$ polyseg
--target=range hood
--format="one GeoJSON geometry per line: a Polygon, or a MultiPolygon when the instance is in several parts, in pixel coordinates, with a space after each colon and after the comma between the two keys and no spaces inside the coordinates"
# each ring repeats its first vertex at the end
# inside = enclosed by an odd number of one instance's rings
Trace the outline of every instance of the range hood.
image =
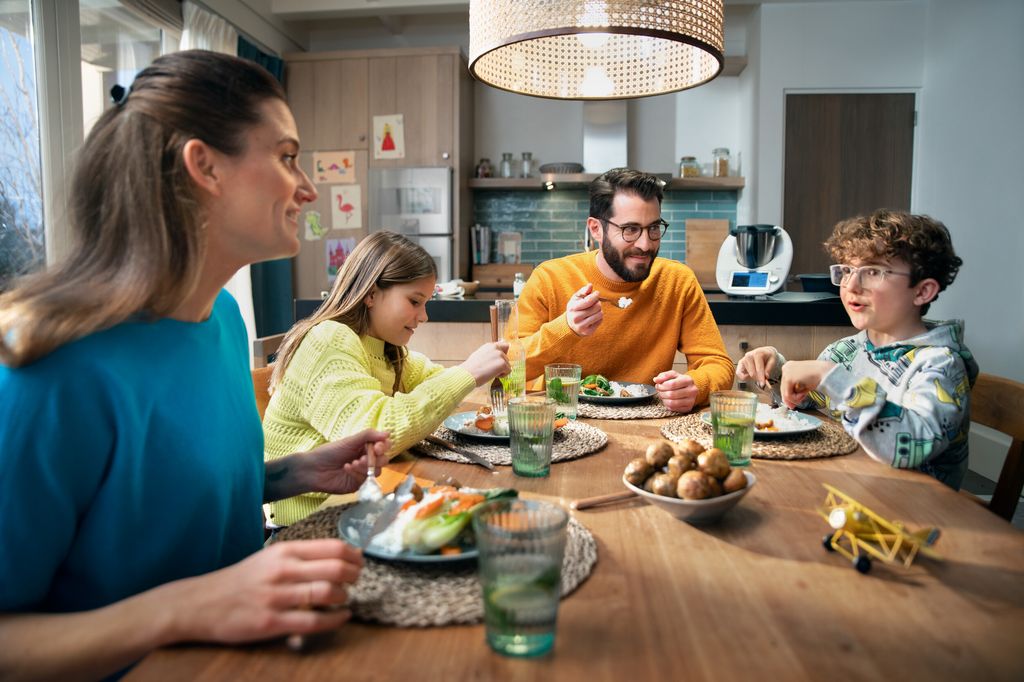
{"type": "Polygon", "coordinates": [[[583,164],[586,173],[600,173],[612,168],[628,166],[628,119],[627,102],[622,99],[612,101],[588,101],[583,103],[583,164]]]}

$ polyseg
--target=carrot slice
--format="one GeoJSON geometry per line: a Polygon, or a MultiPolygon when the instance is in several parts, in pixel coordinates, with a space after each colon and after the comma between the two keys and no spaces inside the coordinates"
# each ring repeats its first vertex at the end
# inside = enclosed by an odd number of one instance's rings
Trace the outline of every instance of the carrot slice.
{"type": "Polygon", "coordinates": [[[437,512],[441,507],[444,501],[444,497],[438,497],[420,508],[416,513],[415,518],[420,519],[430,516],[437,512]]]}
{"type": "Polygon", "coordinates": [[[489,416],[485,417],[478,417],[475,421],[475,427],[481,430],[488,431],[493,428],[494,420],[494,416],[489,416]]]}
{"type": "Polygon", "coordinates": [[[461,548],[452,546],[443,546],[440,550],[440,555],[457,555],[462,553],[461,548]]]}
{"type": "Polygon", "coordinates": [[[554,424],[554,428],[560,428],[566,425],[569,421],[568,417],[564,417],[555,420],[554,424]]]}
{"type": "Polygon", "coordinates": [[[449,510],[448,514],[457,514],[471,509],[477,505],[485,501],[486,498],[482,495],[476,494],[460,494],[457,501],[449,510]]]}

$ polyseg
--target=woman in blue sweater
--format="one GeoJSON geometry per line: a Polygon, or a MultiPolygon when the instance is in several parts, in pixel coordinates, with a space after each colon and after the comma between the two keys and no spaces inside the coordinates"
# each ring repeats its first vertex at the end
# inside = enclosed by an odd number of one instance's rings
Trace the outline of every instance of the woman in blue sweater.
{"type": "Polygon", "coordinates": [[[74,242],[68,258],[48,271],[26,278],[0,298],[0,506],[6,534],[0,550],[0,677],[97,678],[118,673],[154,648],[179,641],[241,642],[338,627],[349,615],[341,607],[362,566],[361,553],[337,540],[288,542],[262,549],[261,503],[310,491],[350,492],[364,480],[369,457],[381,467],[389,444],[385,433],[368,430],[297,458],[288,457],[263,465],[261,429],[249,373],[246,335],[237,304],[221,287],[244,264],[296,254],[300,211],[317,193],[297,162],[299,138],[281,86],[261,66],[204,50],[162,56],[137,76],[129,92],[99,118],[79,153],[68,206],[74,242]]]}

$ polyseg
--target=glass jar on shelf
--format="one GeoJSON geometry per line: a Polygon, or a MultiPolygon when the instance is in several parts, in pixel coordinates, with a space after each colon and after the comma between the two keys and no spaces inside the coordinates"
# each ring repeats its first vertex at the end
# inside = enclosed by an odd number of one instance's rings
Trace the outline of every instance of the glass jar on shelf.
{"type": "Polygon", "coordinates": [[[505,178],[510,178],[514,177],[513,168],[513,153],[507,152],[502,154],[502,159],[500,163],[500,177],[505,178]]]}
{"type": "Polygon", "coordinates": [[[527,178],[532,177],[533,166],[532,152],[523,152],[522,155],[521,170],[520,177],[527,178]]]}
{"type": "Polygon", "coordinates": [[[475,178],[488,178],[492,177],[492,166],[489,158],[483,157],[480,161],[475,170],[475,178]]]}
{"type": "Polygon", "coordinates": [[[680,162],[680,178],[699,177],[701,174],[700,166],[694,156],[682,156],[680,162]]]}
{"type": "Polygon", "coordinates": [[[729,148],[720,147],[713,150],[713,177],[729,177],[730,155],[729,148]]]}

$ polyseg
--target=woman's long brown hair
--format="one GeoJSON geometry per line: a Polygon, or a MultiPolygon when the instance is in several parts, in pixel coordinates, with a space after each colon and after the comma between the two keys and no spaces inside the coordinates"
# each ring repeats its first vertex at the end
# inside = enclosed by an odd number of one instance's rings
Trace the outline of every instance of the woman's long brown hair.
{"type": "Polygon", "coordinates": [[[260,103],[273,98],[285,101],[283,88],[266,70],[252,62],[213,52],[193,50],[162,56],[138,74],[126,98],[100,116],[77,155],[68,206],[72,240],[70,256],[46,271],[22,278],[12,290],[0,296],[0,362],[13,367],[25,365],[74,340],[140,315],[154,320],[175,310],[195,290],[206,250],[205,226],[194,186],[183,163],[182,150],[187,140],[198,139],[228,156],[244,153],[246,131],[261,122],[260,103]]]}

